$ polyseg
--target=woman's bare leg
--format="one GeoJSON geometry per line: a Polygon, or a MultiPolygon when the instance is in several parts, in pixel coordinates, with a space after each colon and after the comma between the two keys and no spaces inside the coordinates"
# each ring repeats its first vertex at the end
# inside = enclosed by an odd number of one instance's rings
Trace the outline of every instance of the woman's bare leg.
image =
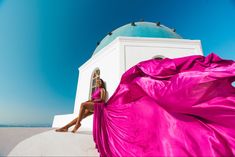
{"type": "MultiPolygon", "coordinates": [[[[76,124],[76,123],[78,119],[78,117],[74,119],[66,125],[61,128],[55,130],[58,132],[67,132],[69,127],[70,127],[76,124]]],[[[86,118],[87,116],[91,115],[91,112],[87,109],[85,109],[85,113],[83,115],[82,119],[86,118]]]]}
{"type": "MultiPolygon", "coordinates": [[[[84,118],[82,118],[84,114],[84,110],[87,109],[89,111],[93,110],[94,108],[94,103],[92,102],[84,102],[86,103],[82,103],[80,109],[79,115],[77,121],[73,130],[72,131],[74,134],[81,125],[81,120],[84,118]]],[[[92,114],[91,112],[90,114],[92,114]]]]}
{"type": "Polygon", "coordinates": [[[84,114],[82,118],[82,120],[86,118],[88,116],[93,114],[93,112],[91,112],[87,109],[86,109],[84,114]]]}

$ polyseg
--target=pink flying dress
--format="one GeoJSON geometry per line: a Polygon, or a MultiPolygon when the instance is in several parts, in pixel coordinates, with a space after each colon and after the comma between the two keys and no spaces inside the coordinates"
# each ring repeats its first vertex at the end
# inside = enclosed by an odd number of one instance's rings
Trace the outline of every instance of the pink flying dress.
{"type": "Polygon", "coordinates": [[[173,156],[177,157],[182,156],[235,156],[235,87],[232,86],[232,82],[235,81],[235,62],[231,60],[225,60],[212,53],[206,57],[198,55],[172,59],[166,58],[161,60],[153,59],[141,62],[131,68],[124,73],[118,86],[114,93],[106,103],[95,103],[94,108],[93,137],[96,147],[101,157],[131,157],[139,156],[143,157],[164,156],[173,156]]]}

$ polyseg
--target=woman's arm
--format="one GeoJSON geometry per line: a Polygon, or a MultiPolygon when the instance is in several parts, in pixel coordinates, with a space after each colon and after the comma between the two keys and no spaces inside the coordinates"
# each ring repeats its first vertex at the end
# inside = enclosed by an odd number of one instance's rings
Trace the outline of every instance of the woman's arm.
{"type": "Polygon", "coordinates": [[[105,95],[106,93],[105,89],[102,88],[101,93],[101,100],[105,101],[106,100],[106,96],[105,95]]]}

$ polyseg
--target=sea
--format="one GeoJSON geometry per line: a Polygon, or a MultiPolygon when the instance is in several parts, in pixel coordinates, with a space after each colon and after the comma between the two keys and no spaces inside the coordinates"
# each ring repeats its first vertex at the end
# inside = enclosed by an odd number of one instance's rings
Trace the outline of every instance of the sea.
{"type": "Polygon", "coordinates": [[[30,127],[28,128],[36,127],[34,128],[41,127],[39,128],[44,127],[50,127],[53,125],[51,124],[19,124],[21,125],[17,124],[8,124],[10,125],[4,124],[0,124],[0,128],[1,128],[5,127],[3,128],[10,127],[27,127],[25,128],[30,127]]]}

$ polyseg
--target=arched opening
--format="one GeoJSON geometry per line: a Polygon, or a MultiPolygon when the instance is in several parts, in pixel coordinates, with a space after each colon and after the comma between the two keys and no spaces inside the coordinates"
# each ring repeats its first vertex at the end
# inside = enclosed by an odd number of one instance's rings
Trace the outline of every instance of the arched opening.
{"type": "Polygon", "coordinates": [[[160,60],[165,58],[165,56],[161,55],[156,55],[151,58],[156,59],[160,60]]]}
{"type": "Polygon", "coordinates": [[[96,81],[99,77],[100,79],[100,72],[99,68],[95,68],[92,73],[90,81],[90,86],[89,99],[91,99],[92,94],[95,90],[96,86],[96,81]]]}

